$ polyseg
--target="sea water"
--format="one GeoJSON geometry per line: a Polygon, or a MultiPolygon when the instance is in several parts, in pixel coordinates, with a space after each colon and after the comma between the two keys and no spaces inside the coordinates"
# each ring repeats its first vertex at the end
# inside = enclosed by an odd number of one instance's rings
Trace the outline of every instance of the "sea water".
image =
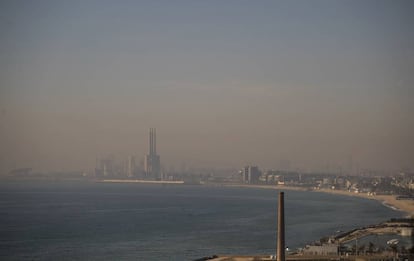
{"type": "MultiPolygon", "coordinates": [[[[216,254],[271,254],[275,252],[276,244],[276,222],[278,190],[266,189],[206,186],[93,183],[93,182],[9,181],[0,183],[0,260],[188,260],[216,254]]],[[[401,213],[386,207],[379,202],[361,198],[305,191],[285,191],[286,245],[291,249],[300,247],[341,230],[345,231],[357,227],[381,222],[394,217],[402,217],[401,213]]]]}

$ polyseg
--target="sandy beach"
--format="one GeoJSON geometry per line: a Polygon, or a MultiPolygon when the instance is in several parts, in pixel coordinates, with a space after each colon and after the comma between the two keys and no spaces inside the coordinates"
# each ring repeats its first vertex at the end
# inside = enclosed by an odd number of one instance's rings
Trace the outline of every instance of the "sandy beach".
{"type": "Polygon", "coordinates": [[[357,197],[380,201],[385,205],[399,211],[406,213],[406,216],[414,217],[414,200],[397,200],[396,197],[398,195],[369,195],[366,193],[358,193],[341,190],[322,189],[312,190],[300,187],[286,186],[259,185],[252,185],[235,184],[231,185],[227,185],[225,186],[246,187],[250,187],[267,189],[288,190],[305,191],[309,191],[317,193],[325,193],[357,197]]]}
{"type": "Polygon", "coordinates": [[[366,193],[359,193],[351,192],[340,190],[321,189],[319,190],[315,190],[313,191],[327,193],[344,195],[348,196],[352,196],[370,199],[375,200],[377,200],[383,203],[384,205],[395,208],[395,209],[403,212],[407,214],[407,216],[414,216],[414,200],[398,200],[396,199],[397,195],[369,195],[366,193]]]}

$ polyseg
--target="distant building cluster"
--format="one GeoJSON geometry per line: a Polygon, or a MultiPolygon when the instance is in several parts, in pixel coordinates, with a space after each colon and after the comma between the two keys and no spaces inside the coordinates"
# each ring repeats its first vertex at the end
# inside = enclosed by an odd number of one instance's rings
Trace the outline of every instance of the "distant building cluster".
{"type": "Polygon", "coordinates": [[[259,185],[278,185],[295,186],[315,190],[323,189],[340,190],[356,193],[365,193],[369,195],[382,194],[396,194],[408,196],[414,199],[414,173],[407,172],[407,173],[402,172],[392,176],[379,176],[375,175],[357,176],[342,175],[321,173],[303,173],[292,171],[270,170],[260,170],[258,166],[252,165],[248,165],[240,169],[237,176],[233,176],[228,182],[259,185]]]}
{"type": "Polygon", "coordinates": [[[139,178],[151,180],[163,180],[164,176],[161,169],[160,157],[157,153],[156,146],[156,128],[150,128],[149,133],[149,153],[145,156],[143,168],[137,164],[135,157],[131,155],[121,163],[116,162],[113,156],[109,156],[104,158],[98,159],[96,163],[95,174],[96,178],[139,178]]]}
{"type": "Polygon", "coordinates": [[[142,175],[142,171],[137,165],[135,161],[135,156],[129,156],[123,161],[119,163],[115,159],[112,155],[99,159],[97,159],[95,171],[95,176],[99,178],[132,178],[137,177],[142,175]]]}
{"type": "MultiPolygon", "coordinates": [[[[239,172],[241,175],[242,182],[248,184],[270,184],[283,185],[285,184],[284,179],[286,175],[288,172],[272,170],[261,171],[258,167],[259,166],[253,166],[247,165],[249,166],[246,166],[241,170],[239,172]]],[[[292,180],[292,175],[289,175],[289,180],[292,180]]],[[[296,182],[298,181],[295,177],[294,181],[296,182]]]]}
{"type": "Polygon", "coordinates": [[[267,185],[294,186],[312,190],[324,189],[341,190],[356,193],[366,193],[370,195],[380,194],[399,195],[398,199],[414,199],[414,172],[407,169],[395,174],[374,172],[367,170],[361,171],[359,175],[344,175],[340,173],[308,173],[291,170],[289,160],[280,165],[283,170],[268,169],[263,171],[256,165],[247,165],[240,169],[228,168],[218,169],[213,166],[205,168],[189,168],[183,163],[180,170],[176,170],[173,166],[167,171],[161,167],[160,156],[157,152],[157,137],[155,128],[149,128],[148,153],[139,161],[133,154],[120,161],[111,155],[97,159],[94,171],[89,172],[79,171],[67,171],[35,172],[29,167],[12,169],[8,176],[23,178],[86,179],[96,178],[101,179],[134,179],[176,181],[183,181],[190,184],[204,184],[213,183],[267,185]]]}

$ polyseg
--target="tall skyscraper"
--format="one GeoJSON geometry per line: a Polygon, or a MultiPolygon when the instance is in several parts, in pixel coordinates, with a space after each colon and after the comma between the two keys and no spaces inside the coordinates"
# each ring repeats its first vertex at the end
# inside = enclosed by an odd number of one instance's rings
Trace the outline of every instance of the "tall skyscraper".
{"type": "Polygon", "coordinates": [[[126,171],[127,177],[131,178],[132,177],[134,176],[135,172],[135,157],[133,156],[129,156],[127,162],[126,167],[126,171]]]}
{"type": "Polygon", "coordinates": [[[157,155],[156,148],[156,129],[154,128],[150,128],[149,133],[149,153],[145,158],[145,167],[144,165],[145,172],[148,178],[159,180],[163,179],[162,178],[160,168],[160,157],[161,156],[157,155]]]}

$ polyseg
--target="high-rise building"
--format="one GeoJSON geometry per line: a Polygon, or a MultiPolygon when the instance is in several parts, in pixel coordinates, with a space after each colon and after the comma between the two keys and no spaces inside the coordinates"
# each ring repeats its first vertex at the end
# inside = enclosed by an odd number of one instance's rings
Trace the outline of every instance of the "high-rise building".
{"type": "Polygon", "coordinates": [[[96,176],[99,177],[111,177],[115,175],[115,173],[114,160],[112,156],[108,156],[108,157],[97,159],[95,171],[96,176]]]}
{"type": "Polygon", "coordinates": [[[256,166],[245,166],[242,173],[243,175],[243,181],[246,183],[253,184],[258,183],[261,173],[258,167],[256,166]]]}
{"type": "Polygon", "coordinates": [[[129,178],[134,176],[135,172],[135,157],[133,156],[129,156],[127,161],[126,168],[126,172],[128,178],[129,176],[129,178]]]}
{"type": "Polygon", "coordinates": [[[160,157],[161,156],[157,155],[156,148],[156,129],[154,128],[150,128],[149,137],[149,153],[145,158],[144,167],[146,175],[149,178],[157,180],[161,180],[162,178],[160,168],[160,157]]]}

